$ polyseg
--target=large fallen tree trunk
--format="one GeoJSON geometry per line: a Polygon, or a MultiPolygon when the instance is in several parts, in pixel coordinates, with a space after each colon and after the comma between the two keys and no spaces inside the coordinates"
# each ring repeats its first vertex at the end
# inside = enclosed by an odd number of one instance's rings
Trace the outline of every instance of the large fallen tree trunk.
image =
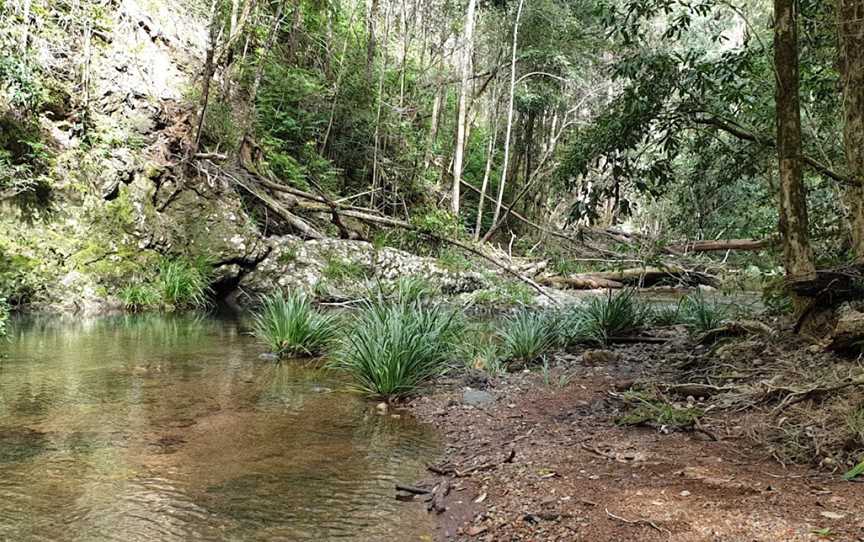
{"type": "Polygon", "coordinates": [[[568,280],[583,280],[587,281],[596,280],[610,281],[629,286],[645,287],[652,286],[666,280],[674,280],[692,286],[703,285],[718,286],[718,277],[703,272],[674,267],[657,268],[653,267],[645,267],[615,271],[588,273],[570,276],[568,280]]]}
{"type": "Polygon", "coordinates": [[[586,278],[555,276],[545,276],[538,279],[538,282],[543,285],[561,289],[589,290],[602,289],[621,289],[625,287],[623,283],[601,278],[586,278]]]}
{"type": "Polygon", "coordinates": [[[751,251],[763,250],[772,246],[776,242],[771,239],[754,240],[756,239],[728,239],[726,240],[711,240],[691,241],[669,245],[667,248],[684,253],[720,251],[734,250],[751,251]]]}

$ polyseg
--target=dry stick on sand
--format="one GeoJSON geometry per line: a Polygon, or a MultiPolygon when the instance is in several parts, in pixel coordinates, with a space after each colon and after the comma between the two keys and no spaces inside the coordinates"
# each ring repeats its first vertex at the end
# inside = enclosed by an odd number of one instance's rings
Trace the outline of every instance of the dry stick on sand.
{"type": "Polygon", "coordinates": [[[608,517],[628,524],[637,525],[644,525],[649,526],[659,532],[664,532],[671,536],[672,532],[668,529],[662,528],[653,522],[645,519],[629,520],[620,516],[618,516],[612,513],[606,507],[605,511],[608,517]]]}

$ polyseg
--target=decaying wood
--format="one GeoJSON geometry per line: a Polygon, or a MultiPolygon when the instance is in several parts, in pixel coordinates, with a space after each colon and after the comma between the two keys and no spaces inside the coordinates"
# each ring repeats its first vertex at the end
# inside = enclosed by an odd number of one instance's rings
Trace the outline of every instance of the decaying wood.
{"type": "Polygon", "coordinates": [[[644,287],[653,285],[664,280],[672,278],[691,285],[707,285],[714,286],[718,284],[717,278],[705,272],[689,270],[679,267],[672,266],[663,268],[653,267],[647,267],[626,269],[618,271],[597,272],[575,275],[569,278],[577,280],[605,280],[625,284],[623,285],[644,287]]]}
{"type": "Polygon", "coordinates": [[[602,278],[588,277],[545,276],[538,279],[538,282],[543,285],[561,289],[591,290],[600,289],[621,289],[625,287],[623,283],[602,278]]]}
{"type": "Polygon", "coordinates": [[[728,239],[726,240],[713,240],[691,241],[669,245],[667,248],[684,253],[736,250],[741,251],[756,251],[763,250],[770,247],[776,243],[773,239],[728,239]]]}
{"type": "Polygon", "coordinates": [[[242,175],[231,172],[208,161],[214,167],[222,174],[258,199],[306,237],[312,239],[321,239],[325,237],[304,221],[286,209],[273,199],[252,185],[256,183],[264,187],[288,193],[296,197],[317,203],[317,206],[307,204],[302,207],[308,210],[330,212],[339,217],[347,217],[372,224],[394,227],[411,231],[443,243],[454,245],[491,263],[517,279],[527,284],[557,305],[558,301],[535,281],[495,258],[461,241],[445,237],[422,229],[408,222],[401,220],[376,214],[374,210],[345,205],[326,198],[274,183],[255,174],[247,169],[242,175]],[[244,176],[249,182],[241,181],[240,176],[244,176]]]}
{"type": "Polygon", "coordinates": [[[753,320],[742,320],[728,323],[718,328],[708,331],[699,338],[699,344],[712,344],[720,339],[730,337],[737,337],[747,335],[772,335],[774,331],[771,327],[761,322],[753,320]]]}
{"type": "Polygon", "coordinates": [[[252,195],[306,238],[320,240],[326,237],[309,224],[288,210],[274,199],[259,190],[249,182],[245,182],[236,175],[233,175],[223,168],[219,168],[219,172],[252,195]]]}
{"type": "Polygon", "coordinates": [[[424,495],[432,493],[432,490],[425,488],[403,484],[397,483],[395,485],[396,490],[417,495],[424,495]]]}
{"type": "Polygon", "coordinates": [[[445,500],[451,489],[450,481],[444,477],[439,483],[432,492],[432,497],[427,506],[427,510],[431,512],[433,511],[437,514],[443,513],[446,509],[445,500]]]}

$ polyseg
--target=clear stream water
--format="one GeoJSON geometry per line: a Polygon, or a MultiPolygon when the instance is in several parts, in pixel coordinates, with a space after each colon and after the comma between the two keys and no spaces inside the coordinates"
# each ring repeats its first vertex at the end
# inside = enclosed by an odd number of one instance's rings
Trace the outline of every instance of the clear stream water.
{"type": "Polygon", "coordinates": [[[13,341],[0,344],[0,541],[159,541],[431,540],[432,524],[421,506],[394,501],[394,482],[422,479],[425,463],[435,460],[439,448],[433,431],[406,417],[377,416],[370,404],[343,390],[345,384],[334,376],[293,362],[277,364],[258,359],[262,349],[235,321],[193,317],[127,316],[94,320],[37,319],[15,323],[13,341]]]}

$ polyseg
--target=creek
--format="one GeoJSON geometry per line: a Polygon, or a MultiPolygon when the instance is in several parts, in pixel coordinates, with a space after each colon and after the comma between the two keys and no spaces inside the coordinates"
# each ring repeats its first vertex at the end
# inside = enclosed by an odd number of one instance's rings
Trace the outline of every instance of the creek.
{"type": "Polygon", "coordinates": [[[14,321],[12,341],[0,344],[0,541],[160,541],[431,540],[433,525],[422,506],[394,501],[394,482],[422,479],[425,464],[434,461],[440,448],[434,431],[407,416],[377,415],[372,404],[347,391],[341,377],[300,362],[275,363],[258,358],[263,349],[238,320],[209,317],[140,315],[84,320],[69,318],[39,318],[14,321]]]}

